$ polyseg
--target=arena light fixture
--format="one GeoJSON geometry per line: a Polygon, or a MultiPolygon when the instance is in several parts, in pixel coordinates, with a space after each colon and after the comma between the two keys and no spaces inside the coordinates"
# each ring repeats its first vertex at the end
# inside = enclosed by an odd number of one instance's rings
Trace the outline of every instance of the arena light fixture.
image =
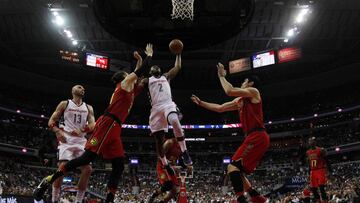
{"type": "Polygon", "coordinates": [[[293,27],[292,29],[291,29],[287,32],[287,36],[292,37],[295,33],[295,31],[293,27]]]}
{"type": "Polygon", "coordinates": [[[338,112],[342,112],[342,109],[340,108],[339,107],[338,112]]]}
{"type": "Polygon", "coordinates": [[[340,152],[340,148],[338,147],[336,147],[335,150],[336,151],[338,152],[339,150],[340,152]]]}
{"type": "Polygon", "coordinates": [[[305,17],[305,15],[309,13],[309,9],[307,8],[302,8],[300,12],[296,18],[296,23],[300,23],[304,21],[305,17]]]}
{"type": "Polygon", "coordinates": [[[44,115],[42,113],[41,118],[44,118],[44,115]]]}
{"type": "Polygon", "coordinates": [[[285,38],[284,41],[286,43],[290,40],[287,38],[285,38]]]}
{"type": "Polygon", "coordinates": [[[68,38],[72,38],[73,36],[71,32],[72,31],[68,31],[67,30],[66,35],[68,38]]]}
{"type": "Polygon", "coordinates": [[[26,147],[25,149],[24,147],[22,150],[23,153],[26,153],[27,151],[26,147]]]}
{"type": "Polygon", "coordinates": [[[53,20],[53,24],[54,23],[59,26],[62,26],[64,23],[64,19],[59,15],[54,17],[56,18],[53,20]]]}
{"type": "Polygon", "coordinates": [[[319,115],[315,113],[314,116],[315,117],[317,117],[319,115]]]}
{"type": "Polygon", "coordinates": [[[268,124],[272,124],[272,121],[268,121],[268,124]]]}
{"type": "Polygon", "coordinates": [[[19,109],[15,112],[20,113],[21,113],[21,111],[19,109]]]}
{"type": "Polygon", "coordinates": [[[72,43],[74,46],[78,44],[78,41],[77,40],[73,40],[72,43]]]}
{"type": "Polygon", "coordinates": [[[57,11],[53,11],[52,14],[55,16],[59,16],[59,13],[57,11]]]}
{"type": "Polygon", "coordinates": [[[292,118],[289,120],[293,121],[296,119],[294,118],[292,118]]]}

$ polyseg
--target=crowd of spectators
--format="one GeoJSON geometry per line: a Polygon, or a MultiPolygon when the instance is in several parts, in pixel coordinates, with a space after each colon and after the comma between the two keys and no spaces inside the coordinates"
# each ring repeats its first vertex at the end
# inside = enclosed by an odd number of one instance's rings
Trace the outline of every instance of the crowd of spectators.
{"type": "MultiPolygon", "coordinates": [[[[2,156],[0,164],[2,171],[0,175],[1,194],[24,195],[28,197],[44,175],[49,174],[53,169],[36,167],[23,164],[21,161],[14,161],[2,156]]],[[[227,180],[224,171],[210,172],[204,172],[196,169],[193,179],[187,179],[187,197],[189,202],[205,203],[210,202],[231,202],[235,199],[232,192],[231,185],[227,180]]],[[[303,197],[302,192],[304,188],[308,187],[307,183],[301,185],[295,190],[283,193],[279,192],[271,193],[275,189],[286,184],[286,179],[290,177],[298,176],[307,178],[308,173],[303,166],[298,168],[292,168],[274,169],[263,171],[257,171],[248,178],[252,181],[254,187],[258,189],[261,194],[271,194],[272,200],[275,202],[299,202],[303,197]]],[[[327,190],[330,202],[349,202],[359,196],[360,182],[360,162],[335,163],[333,164],[328,183],[327,190]]],[[[140,172],[136,173],[128,170],[124,174],[116,196],[117,202],[145,202],[156,188],[159,187],[157,180],[155,171],[151,169],[147,172],[140,172]]],[[[105,178],[107,173],[103,171],[95,171],[91,177],[88,189],[93,194],[98,194],[98,197],[87,195],[88,199],[100,199],[106,190],[106,185],[105,178]]],[[[74,193],[67,192],[62,196],[70,202],[74,195],[74,193]]],[[[76,184],[78,178],[78,174],[69,174],[72,180],[72,184],[76,184]]]]}

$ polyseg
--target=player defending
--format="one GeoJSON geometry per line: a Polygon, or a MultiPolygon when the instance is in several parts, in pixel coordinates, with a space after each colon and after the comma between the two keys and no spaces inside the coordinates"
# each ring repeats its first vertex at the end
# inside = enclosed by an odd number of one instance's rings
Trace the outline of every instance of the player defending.
{"type": "Polygon", "coordinates": [[[267,199],[259,194],[256,190],[252,188],[250,182],[244,175],[254,173],[255,168],[259,163],[264,154],[267,150],[269,146],[270,140],[263,123],[263,119],[262,102],[259,90],[257,89],[259,81],[256,77],[245,80],[240,87],[234,87],[225,79],[226,73],[224,66],[220,63],[218,63],[218,77],[225,92],[228,96],[237,97],[232,101],[221,104],[210,103],[200,100],[197,96],[192,95],[191,100],[198,105],[209,110],[221,113],[222,112],[238,110],[243,128],[246,137],[244,141],[232,157],[232,163],[228,165],[228,169],[227,172],[229,176],[236,194],[238,202],[242,203],[246,202],[246,198],[244,196],[244,192],[247,192],[250,196],[253,203],[262,203],[267,201],[267,199]]]}
{"type": "MultiPolygon", "coordinates": [[[[179,181],[176,175],[177,174],[172,175],[168,175],[168,173],[164,170],[164,166],[161,161],[160,159],[159,159],[156,167],[158,179],[161,186],[161,188],[156,190],[152,195],[149,200],[149,203],[153,203],[155,198],[160,195],[164,193],[168,192],[160,202],[161,203],[169,202],[172,199],[176,199],[177,189],[178,186],[179,188],[179,181]]],[[[167,159],[168,160],[171,167],[176,167],[177,165],[177,161],[179,160],[182,153],[179,145],[175,138],[170,138],[172,139],[167,139],[164,143],[162,147],[167,159]]],[[[193,169],[192,166],[181,166],[184,168],[185,167],[190,174],[193,169]]]]}
{"type": "Polygon", "coordinates": [[[326,167],[327,166],[326,162],[326,151],[322,148],[316,146],[316,141],[315,137],[310,137],[309,140],[310,149],[306,152],[307,158],[309,162],[310,172],[310,184],[311,190],[314,196],[314,197],[318,203],[325,203],[329,200],[328,199],[325,189],[326,184],[327,180],[326,176],[327,172],[326,167]],[[318,191],[318,189],[320,189],[321,197],[321,201],[318,191]]]}
{"type": "MultiPolygon", "coordinates": [[[[64,167],[65,163],[80,156],[84,153],[84,148],[87,141],[85,137],[86,133],[93,130],[95,122],[93,107],[82,101],[85,91],[84,87],[80,85],[75,85],[72,89],[72,100],[61,101],[50,118],[48,124],[49,128],[55,133],[59,143],[58,147],[59,157],[58,163],[59,169],[64,167]],[[58,127],[56,123],[61,119],[58,127]]],[[[77,203],[81,203],[84,197],[89,179],[92,169],[90,165],[85,165],[80,167],[81,173],[80,179],[78,185],[78,189],[75,202],[77,203]]],[[[52,202],[56,203],[60,202],[60,195],[61,185],[63,181],[63,175],[52,184],[52,202]]]]}
{"type": "Polygon", "coordinates": [[[152,105],[149,122],[152,135],[155,137],[156,143],[156,147],[158,155],[162,163],[170,174],[168,175],[173,175],[173,171],[169,165],[166,159],[165,154],[162,148],[163,140],[165,136],[165,132],[168,131],[168,124],[171,124],[173,127],[173,131],[181,149],[183,159],[185,165],[192,165],[192,161],[189,155],[187,150],[185,141],[184,132],[181,126],[177,110],[176,105],[173,101],[169,81],[177,75],[181,68],[181,55],[179,52],[176,56],[175,64],[173,68],[169,72],[162,74],[161,68],[155,65],[151,67],[150,72],[151,77],[142,81],[148,84],[149,91],[151,99],[151,105],[152,105]]]}
{"type": "Polygon", "coordinates": [[[87,165],[95,159],[99,154],[105,159],[111,160],[112,166],[112,170],[107,183],[107,194],[105,202],[107,203],[114,202],[115,193],[117,189],[124,167],[124,151],[121,139],[121,125],[125,120],[132,106],[135,97],[139,90],[135,84],[139,76],[143,74],[149,66],[148,64],[153,54],[153,49],[151,44],[147,44],[145,53],[148,55],[141,66],[141,56],[136,52],[133,54],[138,61],[136,70],[129,74],[123,71],[119,71],[113,75],[112,80],[116,86],[116,88],[111,98],[110,103],[103,115],[98,118],[92,135],[86,144],[83,155],[68,162],[55,173],[43,179],[42,181],[34,192],[35,199],[39,201],[43,196],[49,184],[51,184],[66,173],[75,169],[81,166],[87,165]]]}

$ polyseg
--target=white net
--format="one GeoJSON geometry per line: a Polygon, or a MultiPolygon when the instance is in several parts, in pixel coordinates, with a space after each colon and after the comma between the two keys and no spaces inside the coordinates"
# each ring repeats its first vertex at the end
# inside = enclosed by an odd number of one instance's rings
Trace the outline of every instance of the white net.
{"type": "Polygon", "coordinates": [[[183,20],[187,19],[193,20],[194,13],[193,10],[194,0],[172,0],[172,3],[173,7],[171,16],[173,20],[174,19],[180,18],[183,20]]]}

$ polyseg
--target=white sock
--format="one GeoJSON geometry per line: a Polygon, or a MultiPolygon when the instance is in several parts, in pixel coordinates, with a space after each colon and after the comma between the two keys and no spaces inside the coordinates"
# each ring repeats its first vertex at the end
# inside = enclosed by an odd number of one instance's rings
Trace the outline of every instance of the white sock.
{"type": "Polygon", "coordinates": [[[77,193],[75,202],[78,203],[82,203],[82,201],[84,197],[86,191],[82,190],[78,190],[77,193]]]}
{"type": "Polygon", "coordinates": [[[168,164],[168,162],[165,156],[163,157],[159,157],[161,161],[164,166],[168,164]]]}
{"type": "Polygon", "coordinates": [[[60,201],[60,193],[61,189],[59,188],[55,188],[53,185],[52,187],[52,202],[56,202],[60,203],[59,199],[60,201]]]}

